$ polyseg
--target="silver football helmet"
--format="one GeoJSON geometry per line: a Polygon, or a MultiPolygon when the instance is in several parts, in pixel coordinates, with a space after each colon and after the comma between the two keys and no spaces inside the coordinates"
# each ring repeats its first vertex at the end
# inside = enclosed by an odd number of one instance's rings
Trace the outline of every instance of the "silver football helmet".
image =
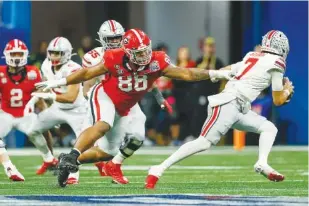
{"type": "Polygon", "coordinates": [[[97,32],[99,36],[99,40],[98,40],[102,45],[102,46],[105,50],[108,49],[112,49],[119,48],[121,47],[121,43],[122,37],[124,33],[124,29],[121,24],[114,20],[106,20],[101,26],[98,32],[97,32]]]}
{"type": "Polygon", "coordinates": [[[264,51],[274,53],[281,56],[282,56],[285,60],[289,52],[289,43],[288,39],[284,33],[280,31],[276,30],[272,30],[267,33],[267,34],[263,36],[262,41],[261,47],[261,51],[264,51]]]}

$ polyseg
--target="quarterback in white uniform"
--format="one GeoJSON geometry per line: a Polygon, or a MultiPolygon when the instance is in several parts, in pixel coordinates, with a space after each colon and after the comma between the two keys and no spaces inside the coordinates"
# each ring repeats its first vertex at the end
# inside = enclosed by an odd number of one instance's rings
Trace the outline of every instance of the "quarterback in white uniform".
{"type": "Polygon", "coordinates": [[[229,80],[222,92],[216,95],[209,96],[208,116],[202,128],[200,136],[195,140],[187,143],[182,146],[173,154],[161,164],[151,167],[147,176],[145,188],[150,189],[154,188],[159,178],[166,169],[183,159],[196,153],[209,149],[211,145],[215,145],[226,132],[231,128],[260,134],[259,145],[259,156],[258,160],[254,166],[255,171],[263,175],[272,181],[284,181],[284,176],[269,166],[267,160],[277,133],[277,129],[274,124],[263,117],[251,111],[251,104],[258,96],[262,91],[272,85],[272,92],[274,105],[279,106],[290,101],[290,98],[294,91],[293,85],[287,78],[283,78],[286,67],[285,61],[289,51],[289,43],[285,34],[280,31],[273,30],[264,35],[262,41],[261,52],[250,52],[239,62],[223,68],[223,70],[231,70],[234,75],[233,79],[229,80]]]}
{"type": "MultiPolygon", "coordinates": [[[[71,127],[77,137],[84,129],[84,121],[87,110],[85,106],[86,102],[83,95],[81,83],[76,85],[64,86],[52,89],[49,93],[44,93],[36,92],[32,93],[33,98],[37,99],[41,98],[47,100],[54,100],[53,104],[47,109],[38,114],[38,118],[31,130],[31,135],[41,135],[41,133],[59,124],[66,123],[71,127]]],[[[81,66],[71,60],[72,50],[71,44],[65,37],[55,37],[49,44],[47,51],[47,57],[43,63],[41,69],[44,78],[48,80],[55,80],[63,78],[82,68],[81,66]]],[[[47,162],[44,162],[41,168],[43,174],[49,166],[47,162]]],[[[32,101],[33,104],[36,101],[32,101]]]]}

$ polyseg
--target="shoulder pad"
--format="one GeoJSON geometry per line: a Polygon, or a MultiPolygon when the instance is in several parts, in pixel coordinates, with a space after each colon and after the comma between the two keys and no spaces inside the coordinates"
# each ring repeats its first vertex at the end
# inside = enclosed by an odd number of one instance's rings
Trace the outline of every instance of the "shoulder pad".
{"type": "Polygon", "coordinates": [[[82,66],[85,68],[94,66],[102,62],[102,60],[104,53],[103,47],[98,47],[94,49],[85,54],[82,59],[82,66]]]}

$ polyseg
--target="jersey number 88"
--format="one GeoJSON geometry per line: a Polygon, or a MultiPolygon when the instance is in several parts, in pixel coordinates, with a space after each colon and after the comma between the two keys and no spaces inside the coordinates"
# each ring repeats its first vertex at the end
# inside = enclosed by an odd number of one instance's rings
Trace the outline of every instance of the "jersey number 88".
{"type": "Polygon", "coordinates": [[[147,89],[147,76],[145,75],[134,75],[132,76],[127,76],[123,77],[123,76],[118,77],[119,83],[118,85],[120,90],[124,91],[125,92],[129,92],[134,91],[132,90],[139,92],[137,91],[142,91],[147,89]]]}

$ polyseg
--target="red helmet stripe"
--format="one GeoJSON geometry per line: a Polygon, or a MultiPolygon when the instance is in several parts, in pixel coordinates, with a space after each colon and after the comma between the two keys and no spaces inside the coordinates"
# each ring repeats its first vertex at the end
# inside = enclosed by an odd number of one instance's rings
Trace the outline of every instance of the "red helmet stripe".
{"type": "Polygon", "coordinates": [[[275,34],[276,30],[273,30],[269,32],[268,39],[270,40],[273,35],[275,34]]]}
{"type": "Polygon", "coordinates": [[[114,31],[115,33],[116,28],[115,27],[114,21],[112,20],[110,20],[108,21],[111,27],[113,33],[114,31]]]}
{"type": "Polygon", "coordinates": [[[142,39],[139,33],[134,29],[132,29],[133,32],[138,39],[140,44],[141,43],[142,45],[142,42],[143,44],[142,39]]]}
{"type": "Polygon", "coordinates": [[[56,46],[58,41],[61,37],[57,37],[54,43],[54,48],[56,46]]]}

